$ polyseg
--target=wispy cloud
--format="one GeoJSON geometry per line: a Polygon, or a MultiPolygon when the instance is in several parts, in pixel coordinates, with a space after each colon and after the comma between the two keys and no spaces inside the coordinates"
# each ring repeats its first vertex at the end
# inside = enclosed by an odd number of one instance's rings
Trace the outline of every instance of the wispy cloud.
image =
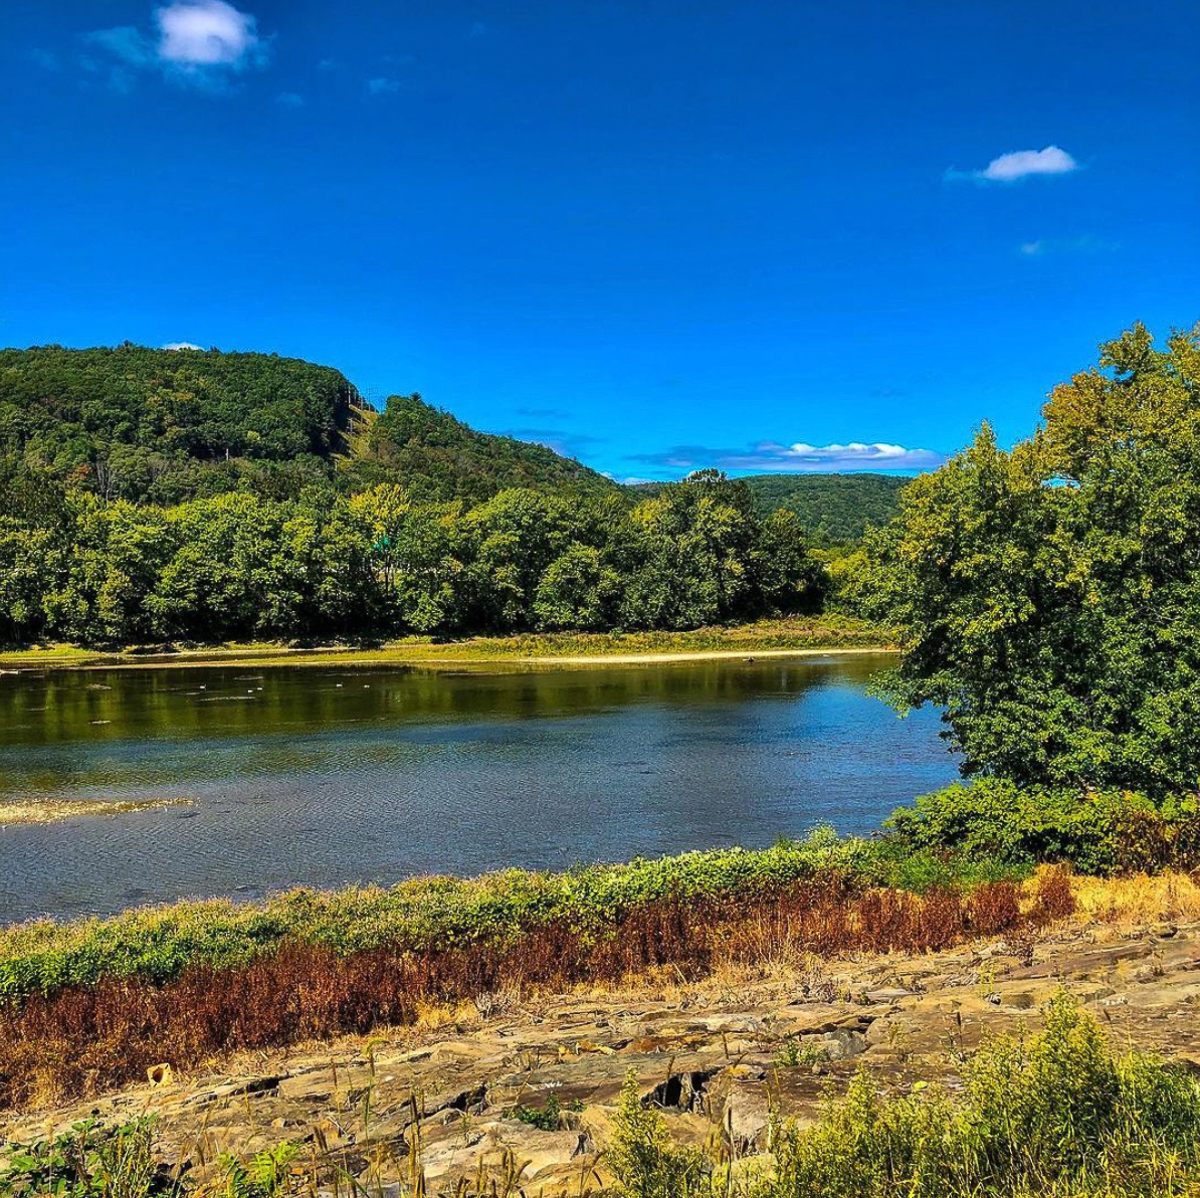
{"type": "Polygon", "coordinates": [[[663,452],[628,455],[629,460],[672,470],[691,470],[710,467],[726,470],[792,473],[935,469],[946,461],[945,455],[926,449],[914,449],[882,442],[868,443],[854,442],[816,446],[801,442],[788,445],[767,441],[742,449],[718,448],[690,445],[677,446],[663,452]]]}
{"type": "MultiPolygon", "coordinates": [[[[152,36],[133,26],[118,26],[85,34],[85,44],[110,56],[109,84],[123,91],[122,83],[132,81],[131,71],[155,71],[176,81],[220,86],[230,74],[265,65],[269,55],[269,43],[258,34],[256,18],[221,0],[178,0],[154,10],[153,18],[156,31],[152,36]]],[[[81,64],[87,69],[99,69],[96,61],[85,58],[81,64]]]]}
{"type": "Polygon", "coordinates": [[[367,80],[367,89],[369,94],[374,97],[378,97],[397,92],[400,86],[397,80],[387,77],[376,77],[367,80]]]}
{"type": "Polygon", "coordinates": [[[1063,238],[1043,238],[1022,243],[1019,248],[1020,254],[1026,257],[1042,257],[1049,254],[1068,253],[1101,253],[1118,249],[1118,243],[1089,235],[1082,235],[1077,237],[1063,238]]]}
{"type": "Polygon", "coordinates": [[[275,98],[275,102],[279,107],[294,109],[300,108],[305,105],[305,101],[303,97],[297,93],[293,92],[281,92],[275,98]]]}
{"type": "Polygon", "coordinates": [[[168,343],[160,347],[164,350],[176,351],[191,350],[201,350],[202,347],[193,343],[185,342],[176,342],[168,343]]]}
{"type": "Polygon", "coordinates": [[[1067,174],[1081,169],[1080,163],[1068,152],[1055,145],[1050,145],[1040,150],[1023,150],[1006,153],[994,158],[983,170],[963,171],[951,167],[946,173],[946,180],[972,180],[983,183],[1014,183],[1032,176],[1050,176],[1067,174]]]}

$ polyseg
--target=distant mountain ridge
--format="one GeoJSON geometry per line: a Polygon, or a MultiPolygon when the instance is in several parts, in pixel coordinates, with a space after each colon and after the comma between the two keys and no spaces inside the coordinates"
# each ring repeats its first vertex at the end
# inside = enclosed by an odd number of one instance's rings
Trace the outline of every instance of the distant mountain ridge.
{"type": "MultiPolygon", "coordinates": [[[[345,494],[396,481],[421,499],[477,503],[513,487],[625,495],[633,502],[661,489],[661,483],[622,488],[606,476],[544,446],[477,430],[414,394],[391,396],[382,412],[368,405],[351,382],[337,369],[275,354],[149,348],[129,344],[80,350],[53,345],[0,351],[0,492],[84,489],[108,498],[169,506],[193,498],[246,489],[274,498],[294,497],[309,485],[333,485],[345,494]]],[[[868,524],[885,524],[898,511],[898,494],[908,479],[876,474],[768,474],[743,480],[761,516],[782,508],[794,512],[810,536],[820,541],[856,541],[868,524]]]]}
{"type": "MultiPolygon", "coordinates": [[[[887,524],[899,512],[899,494],[911,478],[871,473],[830,473],[780,474],[747,475],[737,480],[746,485],[759,515],[764,516],[781,509],[794,512],[808,534],[818,542],[846,542],[860,540],[868,526],[887,524]]],[[[657,493],[666,483],[640,483],[634,488],[642,495],[657,493]]]]}
{"type": "Polygon", "coordinates": [[[392,397],[381,414],[365,403],[349,379],[334,368],[272,354],[146,348],[128,343],[121,346],[79,350],[55,346],[0,350],[0,482],[32,475],[71,487],[94,490],[106,498],[166,504],[243,488],[282,498],[327,479],[350,491],[382,482],[398,482],[427,498],[479,501],[509,487],[617,489],[605,476],[539,445],[477,431],[414,395],[392,397]]]}
{"type": "Polygon", "coordinates": [[[810,535],[819,540],[850,541],[861,539],[868,525],[880,526],[889,522],[898,513],[900,492],[912,478],[872,473],[815,474],[769,474],[750,476],[745,479],[761,515],[783,508],[794,512],[810,535]]]}

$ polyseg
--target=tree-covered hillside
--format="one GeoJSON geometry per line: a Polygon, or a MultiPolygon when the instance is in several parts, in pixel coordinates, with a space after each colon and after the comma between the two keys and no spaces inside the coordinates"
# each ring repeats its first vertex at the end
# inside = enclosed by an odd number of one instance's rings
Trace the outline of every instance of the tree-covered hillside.
{"type": "Polygon", "coordinates": [[[912,479],[872,473],[847,474],[766,474],[745,478],[760,513],[764,515],[782,508],[794,512],[807,532],[815,539],[825,541],[847,541],[861,538],[867,525],[881,526],[889,522],[899,511],[899,492],[912,479]]]}
{"type": "Polygon", "coordinates": [[[615,491],[616,485],[602,475],[541,445],[477,431],[445,411],[432,407],[418,395],[390,397],[383,413],[369,419],[369,430],[356,446],[360,451],[349,469],[356,485],[396,480],[427,498],[442,500],[460,498],[475,501],[486,499],[505,488],[522,487],[600,491],[615,491]]]}
{"type": "Polygon", "coordinates": [[[118,347],[74,350],[56,346],[0,351],[0,493],[17,503],[43,502],[47,493],[92,492],[106,499],[166,504],[239,490],[273,498],[295,497],[308,485],[330,479],[347,492],[390,481],[428,498],[482,500],[514,485],[557,489],[571,484],[598,489],[613,486],[600,475],[541,446],[480,433],[413,396],[392,398],[382,416],[365,407],[352,384],[336,369],[276,355],[190,350],[158,350],[127,344],[118,347]]]}
{"type": "MultiPolygon", "coordinates": [[[[883,526],[899,512],[899,493],[911,478],[867,473],[829,474],[768,474],[748,476],[740,480],[747,486],[758,514],[763,517],[781,509],[793,512],[810,539],[819,545],[860,540],[868,525],[883,526]]],[[[640,496],[658,494],[667,483],[641,483],[631,488],[640,496]]]]}
{"type": "Polygon", "coordinates": [[[75,490],[89,490],[106,498],[165,503],[232,490],[245,483],[263,491],[291,490],[323,472],[343,447],[357,393],[338,370],[276,355],[147,349],[127,343],[119,347],[73,350],[55,346],[0,351],[0,468],[6,476],[41,476],[75,490]]]}
{"type": "Polygon", "coordinates": [[[827,573],[809,551],[798,519],[786,512],[759,518],[747,488],[708,471],[645,499],[547,448],[477,431],[414,396],[392,396],[382,414],[364,406],[350,383],[336,370],[269,355],[153,350],[129,346],[81,351],[52,347],[0,353],[0,644],[57,638],[92,645],[280,637],[355,637],[417,632],[439,635],[540,630],[676,629],[820,607],[827,573]]]}

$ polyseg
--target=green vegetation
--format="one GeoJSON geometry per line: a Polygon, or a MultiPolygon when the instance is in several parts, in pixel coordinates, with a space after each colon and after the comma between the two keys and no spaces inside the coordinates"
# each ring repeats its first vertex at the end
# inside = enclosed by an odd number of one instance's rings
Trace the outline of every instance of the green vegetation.
{"type": "Polygon", "coordinates": [[[870,473],[846,474],[769,474],[750,476],[745,479],[758,510],[764,516],[781,509],[794,512],[807,534],[818,544],[858,542],[870,526],[887,525],[900,511],[899,494],[910,478],[870,473]]]}
{"type": "Polygon", "coordinates": [[[52,1138],[6,1146],[7,1163],[0,1168],[0,1195],[4,1198],[38,1198],[49,1195],[59,1198],[173,1198],[184,1193],[181,1170],[176,1170],[155,1159],[153,1134],[155,1125],[151,1118],[143,1118],[123,1125],[106,1126],[94,1118],[73,1124],[70,1131],[52,1138]]]}
{"type": "MultiPolygon", "coordinates": [[[[697,1149],[675,1146],[658,1111],[643,1105],[631,1073],[614,1118],[614,1141],[604,1160],[624,1198],[956,1198],[1035,1198],[1153,1198],[1193,1195],[1200,1184],[1200,1083],[1185,1070],[1141,1053],[1115,1054],[1096,1022],[1063,992],[1044,1008],[1045,1029],[1027,1039],[994,1037],[965,1062],[962,1095],[918,1083],[907,1093],[886,1093],[868,1071],[857,1072],[843,1097],[830,1096],[821,1119],[809,1128],[778,1124],[773,1130],[773,1165],[766,1173],[748,1174],[697,1149]]],[[[313,1192],[332,1175],[354,1189],[348,1173],[340,1177],[336,1161],[306,1161],[296,1145],[286,1142],[242,1162],[225,1156],[213,1181],[194,1183],[191,1160],[165,1161],[155,1149],[151,1119],[109,1128],[90,1120],[58,1138],[8,1146],[9,1164],[0,1172],[0,1195],[6,1198],[53,1194],[66,1198],[146,1198],[190,1194],[250,1198],[313,1192]]],[[[398,1193],[424,1193],[418,1150],[398,1193]]],[[[546,1109],[528,1114],[534,1126],[550,1128],[546,1109]]],[[[478,1185],[457,1191],[465,1195],[488,1191],[482,1171],[478,1185]]]]}
{"type": "MultiPolygon", "coordinates": [[[[558,1131],[563,1111],[557,1097],[552,1094],[544,1107],[531,1107],[527,1105],[518,1104],[506,1112],[506,1116],[541,1130],[550,1131],[558,1131]]],[[[565,1110],[571,1112],[581,1112],[585,1108],[579,1099],[569,1102],[565,1110]]]]}
{"type": "Polygon", "coordinates": [[[297,498],[305,488],[333,483],[344,493],[397,482],[423,500],[483,500],[510,487],[618,489],[604,477],[541,446],[477,432],[414,396],[393,396],[382,415],[367,406],[338,370],[276,355],[152,349],[129,344],[76,351],[56,346],[0,351],[0,493],[7,513],[31,516],[52,514],[66,493],[89,492],[106,499],[167,506],[189,499],[238,491],[273,499],[297,498]]]}
{"type": "Polygon", "coordinates": [[[957,863],[886,841],[842,839],[823,829],[803,841],[782,841],[765,850],[727,849],[578,869],[559,874],[507,870],[470,880],[441,877],[414,879],[388,889],[367,888],[330,892],[293,891],[254,905],[216,900],[129,911],[112,918],[69,922],[37,921],[0,929],[0,1004],[96,983],[105,978],[134,978],[161,984],[194,965],[224,969],[245,964],[286,944],[312,945],[344,955],[384,947],[400,951],[510,943],[532,928],[559,923],[587,936],[601,937],[629,912],[660,901],[773,894],[795,882],[833,874],[846,879],[856,889],[892,885],[915,891],[1019,875],[1022,871],[976,862],[957,863]]]}
{"type": "Polygon", "coordinates": [[[1019,866],[1042,862],[1066,862],[1084,873],[1106,875],[1127,872],[1152,872],[1169,868],[1186,871],[1200,868],[1200,808],[1194,795],[1155,801],[1142,793],[1114,791],[1080,791],[1065,787],[1020,786],[1006,779],[982,778],[968,785],[959,784],[917,799],[912,807],[898,809],[888,823],[904,842],[923,852],[950,852],[963,858],[1019,866]]]}
{"type": "Polygon", "coordinates": [[[741,1182],[696,1151],[673,1147],[658,1113],[642,1109],[633,1083],[623,1093],[611,1162],[628,1198],[681,1198],[735,1194],[742,1198],[993,1198],[1094,1198],[1142,1198],[1194,1194],[1200,1183],[1200,1083],[1186,1071],[1139,1053],[1115,1056],[1095,1020],[1062,993],[1044,1009],[1045,1029],[1027,1042],[1006,1037],[990,1041],[965,1065],[965,1093],[958,1099],[939,1089],[915,1087],[909,1095],[886,1095],[867,1071],[857,1074],[843,1099],[831,1099],[821,1120],[811,1128],[778,1127],[775,1132],[773,1173],[760,1181],[741,1182]]]}
{"type": "Polygon", "coordinates": [[[677,656],[815,652],[834,650],[885,651],[889,646],[890,632],[856,617],[832,612],[814,616],[789,616],[681,631],[516,634],[505,637],[473,637],[450,640],[413,636],[368,647],[290,647],[265,642],[211,646],[162,652],[135,650],[102,651],[63,645],[0,652],[0,668],[111,665],[178,666],[211,664],[298,665],[349,665],[501,663],[587,658],[636,659],[677,656]]]}
{"type": "Polygon", "coordinates": [[[420,503],[391,483],[347,499],[327,492],[279,502],[240,492],[159,509],[71,494],[56,525],[46,529],[0,515],[0,642],[18,643],[46,639],[93,645],[393,635],[410,632],[442,635],[535,630],[688,629],[770,613],[815,609],[823,598],[823,568],[810,556],[796,520],[784,513],[759,522],[740,487],[712,477],[676,485],[667,493],[630,509],[615,499],[590,502],[528,490],[505,490],[478,507],[420,503]]]}
{"type": "Polygon", "coordinates": [[[58,641],[93,646],[290,638],[300,640],[540,631],[675,630],[821,607],[826,576],[790,513],[758,517],[746,488],[710,471],[633,506],[617,486],[542,447],[480,434],[413,397],[392,399],[382,416],[366,412],[341,374],[305,363],[259,355],[124,348],[78,352],[54,348],[0,353],[0,645],[58,641]]]}
{"type": "Polygon", "coordinates": [[[1024,785],[1142,791],[1155,798],[1195,791],[1200,770],[1200,539],[1200,328],[1174,334],[1161,351],[1141,325],[1102,347],[1099,366],[1054,389],[1037,433],[1005,453],[986,427],[972,446],[936,473],[916,479],[901,492],[901,517],[874,537],[860,596],[862,609],[898,627],[904,653],[890,690],[900,704],[939,703],[968,774],[992,775],[1024,785]]]}
{"type": "Polygon", "coordinates": [[[398,482],[424,499],[444,501],[462,499],[477,504],[506,489],[534,488],[616,494],[619,488],[608,478],[541,445],[474,430],[451,415],[424,402],[418,394],[390,397],[382,414],[371,420],[354,461],[347,466],[343,481],[347,488],[360,491],[383,482],[398,482]]]}

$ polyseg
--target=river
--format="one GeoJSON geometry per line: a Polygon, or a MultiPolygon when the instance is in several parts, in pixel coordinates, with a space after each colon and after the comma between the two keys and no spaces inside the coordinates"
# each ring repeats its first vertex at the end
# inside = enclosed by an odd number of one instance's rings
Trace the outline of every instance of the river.
{"type": "Polygon", "coordinates": [[[37,915],[72,916],[191,896],[255,897],[285,887],[392,881],[426,872],[469,874],[504,866],[550,868],[733,844],[760,846],[828,821],[845,833],[872,831],[895,806],[952,780],[958,772],[931,710],[901,718],[866,691],[871,678],[893,659],[872,655],[567,668],[225,667],[29,671],[0,677],[0,803],[32,799],[189,800],[182,805],[0,828],[0,924],[37,915]]]}

